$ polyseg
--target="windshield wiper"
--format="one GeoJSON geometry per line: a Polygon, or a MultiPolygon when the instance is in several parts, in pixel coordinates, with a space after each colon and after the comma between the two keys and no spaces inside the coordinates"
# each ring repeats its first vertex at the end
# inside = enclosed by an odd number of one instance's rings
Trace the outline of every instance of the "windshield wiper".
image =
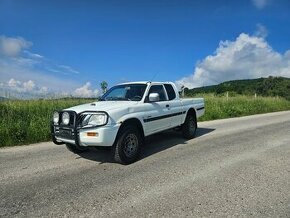
{"type": "Polygon", "coordinates": [[[132,100],[128,98],[118,97],[108,97],[103,100],[110,101],[130,101],[132,100]]]}

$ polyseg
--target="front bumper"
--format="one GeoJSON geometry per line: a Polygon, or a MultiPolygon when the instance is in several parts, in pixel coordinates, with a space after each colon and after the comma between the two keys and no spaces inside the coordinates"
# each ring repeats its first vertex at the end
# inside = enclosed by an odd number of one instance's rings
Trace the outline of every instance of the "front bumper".
{"type": "Polygon", "coordinates": [[[81,122],[81,118],[83,113],[88,113],[88,111],[83,112],[78,114],[73,111],[67,111],[71,114],[72,121],[69,125],[63,126],[65,125],[51,123],[51,133],[52,141],[56,144],[62,144],[66,143],[73,144],[77,146],[111,146],[113,145],[119,129],[120,124],[109,125],[107,124],[102,126],[90,127],[80,127],[79,123],[81,122]],[[95,133],[94,136],[89,136],[91,135],[87,133],[95,133]]]}

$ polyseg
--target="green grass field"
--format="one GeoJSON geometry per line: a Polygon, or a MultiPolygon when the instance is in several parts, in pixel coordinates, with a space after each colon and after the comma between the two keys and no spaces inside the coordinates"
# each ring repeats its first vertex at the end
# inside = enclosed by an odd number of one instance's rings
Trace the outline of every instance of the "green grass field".
{"type": "MultiPolygon", "coordinates": [[[[27,144],[51,140],[50,139],[50,129],[49,125],[53,111],[66,108],[84,103],[91,102],[91,99],[63,99],[59,100],[26,100],[4,101],[0,102],[0,147],[27,144]]],[[[234,117],[263,113],[286,110],[290,110],[290,101],[281,98],[261,97],[256,98],[252,97],[242,96],[229,97],[228,99],[222,95],[218,97],[210,94],[203,95],[201,94],[197,97],[205,97],[206,107],[206,113],[200,120],[200,121],[234,117]]]]}
{"type": "Polygon", "coordinates": [[[20,100],[4,101],[0,102],[0,147],[6,146],[19,145],[33,143],[50,140],[50,122],[53,111],[66,108],[80,104],[90,102],[93,100],[83,99],[61,99],[59,100],[20,100]]]}
{"type": "Polygon", "coordinates": [[[257,114],[272,112],[287,110],[290,110],[290,102],[282,98],[272,97],[258,97],[256,98],[248,96],[236,96],[227,98],[224,96],[215,96],[212,94],[202,94],[195,97],[205,97],[206,110],[205,115],[200,118],[199,121],[202,121],[220,119],[229,118],[257,114]]]}

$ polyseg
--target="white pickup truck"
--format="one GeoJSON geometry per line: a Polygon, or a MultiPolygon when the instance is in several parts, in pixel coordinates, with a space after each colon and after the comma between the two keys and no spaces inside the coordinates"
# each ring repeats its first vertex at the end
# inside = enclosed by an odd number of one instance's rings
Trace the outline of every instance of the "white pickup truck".
{"type": "Polygon", "coordinates": [[[175,128],[181,130],[183,135],[186,139],[190,139],[194,137],[197,127],[197,118],[203,115],[205,111],[204,98],[180,99],[178,91],[174,83],[168,82],[133,82],[116,85],[110,89],[96,102],[77,106],[60,111],[54,112],[51,124],[51,131],[52,139],[55,144],[66,144],[67,148],[76,153],[84,152],[90,146],[112,146],[114,160],[125,165],[133,162],[137,159],[145,137],[162,131],[175,128]]]}

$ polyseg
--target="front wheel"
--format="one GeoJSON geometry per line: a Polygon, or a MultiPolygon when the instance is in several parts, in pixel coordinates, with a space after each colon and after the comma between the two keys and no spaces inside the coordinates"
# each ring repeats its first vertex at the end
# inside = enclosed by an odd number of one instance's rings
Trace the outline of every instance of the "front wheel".
{"type": "Polygon", "coordinates": [[[141,148],[143,144],[143,139],[138,129],[129,126],[119,130],[121,131],[113,148],[113,155],[116,162],[123,164],[129,164],[135,161],[136,161],[139,156],[141,148]]]}
{"type": "Polygon", "coordinates": [[[194,137],[196,133],[197,125],[196,116],[194,114],[190,113],[188,114],[187,114],[184,124],[182,126],[182,133],[184,137],[184,138],[189,139],[195,138],[194,137]]]}
{"type": "Polygon", "coordinates": [[[82,153],[88,150],[88,148],[84,147],[77,146],[73,144],[66,143],[66,146],[68,150],[72,152],[77,154],[82,153]]]}

